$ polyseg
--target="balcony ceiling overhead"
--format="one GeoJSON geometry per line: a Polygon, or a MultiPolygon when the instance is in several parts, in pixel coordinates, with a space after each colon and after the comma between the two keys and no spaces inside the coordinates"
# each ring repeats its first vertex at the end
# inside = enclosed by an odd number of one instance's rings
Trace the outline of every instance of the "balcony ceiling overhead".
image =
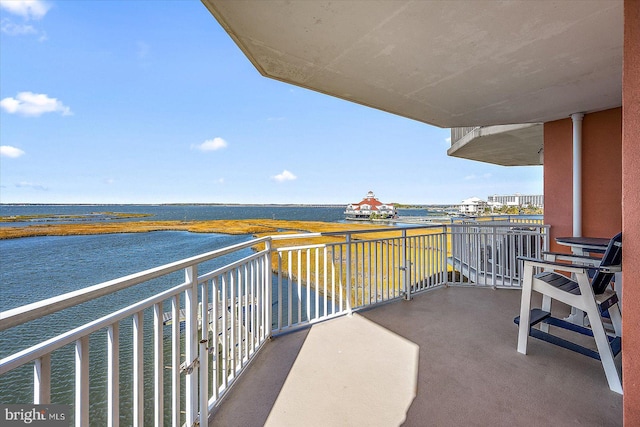
{"type": "Polygon", "coordinates": [[[478,161],[506,166],[521,166],[542,165],[543,129],[543,124],[515,124],[513,125],[497,125],[485,127],[477,127],[452,144],[447,155],[478,161]]]}
{"type": "Polygon", "coordinates": [[[618,0],[570,1],[259,1],[201,0],[243,51],[262,75],[437,126],[444,127],[543,122],[564,118],[575,112],[590,112],[621,106],[623,2],[618,0]]]}

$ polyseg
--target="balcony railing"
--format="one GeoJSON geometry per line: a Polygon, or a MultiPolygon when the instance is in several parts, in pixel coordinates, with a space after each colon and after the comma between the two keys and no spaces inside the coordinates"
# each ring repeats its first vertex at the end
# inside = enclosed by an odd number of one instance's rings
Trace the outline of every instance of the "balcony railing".
{"type": "Polygon", "coordinates": [[[31,321],[114,293],[125,288],[138,287],[160,277],[175,280],[175,272],[184,271],[184,280],[161,292],[144,296],[130,305],[8,356],[0,361],[0,374],[7,384],[22,385],[32,381],[33,403],[64,403],[64,396],[72,395],[75,425],[193,425],[196,421],[206,426],[209,412],[216,406],[269,337],[373,305],[401,298],[410,299],[412,294],[450,284],[520,287],[518,255],[538,256],[547,246],[547,225],[473,223],[329,233],[282,235],[260,238],[0,313],[0,330],[27,327],[31,321]],[[72,368],[75,373],[66,390],[59,390],[54,379],[70,375],[72,368]],[[231,256],[236,260],[213,269],[206,267],[208,262],[231,256]],[[250,255],[246,256],[246,248],[254,248],[250,255]]]}
{"type": "Polygon", "coordinates": [[[515,225],[511,223],[485,225],[480,222],[465,224],[454,224],[449,226],[451,239],[451,254],[449,261],[455,273],[452,278],[452,282],[460,284],[467,282],[476,285],[486,285],[494,287],[521,287],[521,264],[516,257],[523,256],[541,258],[542,251],[548,251],[548,243],[547,236],[548,226],[540,225],[530,222],[515,225]]]}
{"type": "Polygon", "coordinates": [[[477,128],[477,127],[473,126],[471,127],[461,127],[451,128],[451,143],[452,145],[463,137],[470,132],[477,128]]]}

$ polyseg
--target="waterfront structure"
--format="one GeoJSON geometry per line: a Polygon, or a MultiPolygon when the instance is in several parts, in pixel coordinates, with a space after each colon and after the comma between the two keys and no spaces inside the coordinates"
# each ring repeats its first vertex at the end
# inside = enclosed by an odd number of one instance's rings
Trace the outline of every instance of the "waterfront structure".
{"type": "Polygon", "coordinates": [[[397,210],[393,204],[380,202],[375,196],[374,191],[369,191],[365,197],[360,202],[348,204],[344,212],[346,219],[353,220],[391,219],[397,217],[397,210]]]}
{"type": "Polygon", "coordinates": [[[467,199],[463,200],[459,206],[459,213],[466,215],[476,215],[483,212],[486,206],[487,206],[487,202],[486,202],[481,199],[477,197],[472,197],[467,199]]]}
{"type": "Polygon", "coordinates": [[[497,207],[506,206],[526,207],[528,206],[538,208],[544,208],[544,195],[522,195],[517,193],[513,195],[496,195],[488,196],[487,201],[488,205],[497,207]]]}

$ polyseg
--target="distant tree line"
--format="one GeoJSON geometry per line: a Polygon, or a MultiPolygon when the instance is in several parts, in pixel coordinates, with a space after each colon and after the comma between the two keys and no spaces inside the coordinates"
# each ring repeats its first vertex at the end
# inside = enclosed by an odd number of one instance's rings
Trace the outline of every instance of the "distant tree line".
{"type": "Polygon", "coordinates": [[[525,206],[503,206],[499,208],[486,206],[484,213],[489,214],[501,214],[516,215],[520,214],[529,215],[542,215],[544,211],[543,208],[542,208],[529,205],[525,206]]]}

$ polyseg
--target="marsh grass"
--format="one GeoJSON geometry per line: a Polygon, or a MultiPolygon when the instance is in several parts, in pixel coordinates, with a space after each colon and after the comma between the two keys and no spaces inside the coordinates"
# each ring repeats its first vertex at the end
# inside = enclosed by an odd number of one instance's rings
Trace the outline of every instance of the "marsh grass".
{"type": "Polygon", "coordinates": [[[152,214],[142,213],[110,212],[95,212],[88,214],[44,214],[22,215],[0,216],[0,223],[5,222],[16,222],[39,221],[64,221],[85,220],[97,217],[98,216],[103,217],[104,220],[115,219],[141,218],[153,216],[152,214]]]}
{"type": "MultiPolygon", "coordinates": [[[[402,254],[402,230],[392,230],[372,233],[366,230],[379,230],[381,226],[373,224],[357,224],[261,219],[180,221],[143,221],[58,224],[42,224],[19,227],[6,226],[0,228],[0,239],[6,239],[43,236],[61,236],[148,232],[157,231],[182,231],[200,233],[217,233],[237,235],[251,234],[256,237],[279,235],[311,233],[329,233],[329,235],[314,236],[272,240],[272,249],[281,251],[272,253],[271,270],[277,272],[279,267],[289,281],[296,281],[315,290],[319,295],[326,294],[335,301],[345,301],[349,297],[352,307],[398,296],[402,287],[402,274],[396,267],[403,265],[402,254]],[[346,295],[347,271],[347,255],[346,234],[357,230],[361,232],[351,234],[350,271],[352,287],[350,296],[346,295]],[[296,246],[289,252],[285,248],[296,246]]],[[[441,258],[432,256],[433,252],[442,250],[418,245],[405,249],[407,259],[414,264],[425,258],[434,260],[433,264],[427,264],[420,273],[424,277],[434,275],[443,268],[441,258]]],[[[406,236],[432,235],[444,233],[442,226],[431,229],[406,230],[406,236]]],[[[263,250],[265,243],[255,245],[254,250],[263,250]]],[[[450,247],[450,236],[447,236],[447,247],[450,247]]]]}

